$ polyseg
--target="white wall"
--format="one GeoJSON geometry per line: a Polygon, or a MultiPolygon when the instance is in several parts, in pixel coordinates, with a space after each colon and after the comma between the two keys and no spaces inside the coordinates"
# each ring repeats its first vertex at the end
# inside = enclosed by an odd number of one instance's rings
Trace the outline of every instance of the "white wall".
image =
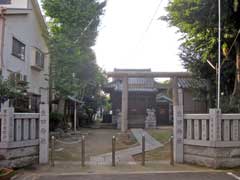
{"type": "Polygon", "coordinates": [[[28,8],[28,0],[11,0],[11,4],[8,5],[4,4],[0,4],[0,7],[13,8],[28,8]]]}
{"type": "MultiPolygon", "coordinates": [[[[43,94],[43,88],[47,92],[48,85],[48,81],[44,80],[47,78],[48,80],[48,73],[49,63],[48,56],[45,56],[45,65],[43,71],[38,71],[31,68],[31,65],[33,60],[32,51],[33,47],[39,48],[42,52],[47,53],[48,51],[45,41],[42,35],[43,33],[41,30],[37,16],[33,10],[29,14],[25,15],[11,15],[6,17],[5,37],[4,48],[4,61],[3,76],[8,77],[11,71],[20,73],[24,75],[27,75],[27,79],[29,83],[29,92],[37,94],[43,94]],[[15,37],[26,45],[25,54],[25,62],[19,59],[12,55],[12,38],[15,37]]],[[[31,4],[30,3],[30,8],[34,9],[31,4]]]]}

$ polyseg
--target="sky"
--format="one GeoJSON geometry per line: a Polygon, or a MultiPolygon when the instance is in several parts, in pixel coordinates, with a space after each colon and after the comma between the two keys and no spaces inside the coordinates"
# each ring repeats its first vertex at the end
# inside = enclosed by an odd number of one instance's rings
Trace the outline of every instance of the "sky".
{"type": "Polygon", "coordinates": [[[185,71],[182,66],[178,55],[180,42],[179,41],[180,35],[176,33],[177,29],[169,26],[166,22],[159,20],[160,17],[166,14],[165,8],[169,0],[108,0],[107,5],[105,9],[105,13],[102,17],[101,23],[99,27],[99,34],[96,41],[96,44],[93,48],[96,53],[97,61],[98,65],[106,71],[113,71],[114,68],[129,68],[133,69],[140,68],[150,68],[154,71],[185,71]],[[154,13],[158,9],[157,14],[154,13]],[[153,23],[150,23],[151,19],[153,23]]]}
{"type": "Polygon", "coordinates": [[[177,29],[172,27],[170,28],[166,22],[159,20],[160,17],[166,14],[165,8],[169,0],[108,0],[104,16],[102,17],[102,21],[99,30],[99,35],[97,39],[96,45],[94,48],[96,53],[98,65],[107,71],[113,71],[114,68],[150,68],[154,71],[185,71],[182,66],[178,55],[180,42],[179,41],[180,35],[176,33],[177,29]],[[153,19],[150,27],[147,28],[159,4],[161,5],[156,15],[153,19]]]}

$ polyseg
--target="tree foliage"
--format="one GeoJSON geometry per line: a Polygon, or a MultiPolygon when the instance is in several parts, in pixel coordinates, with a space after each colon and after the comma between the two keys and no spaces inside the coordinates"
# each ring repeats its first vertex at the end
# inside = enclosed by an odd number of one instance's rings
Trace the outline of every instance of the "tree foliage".
{"type": "Polygon", "coordinates": [[[10,79],[4,79],[1,75],[0,78],[0,106],[1,108],[1,104],[5,103],[6,101],[10,100],[10,105],[14,105],[16,113],[17,112],[28,112],[29,110],[29,109],[25,107],[23,102],[27,100],[28,100],[26,95],[27,93],[28,85],[26,82],[18,81],[20,82],[10,79]],[[18,100],[23,100],[22,101],[19,107],[16,103],[18,100]]]}
{"type": "Polygon", "coordinates": [[[50,19],[48,23],[50,32],[49,43],[51,60],[50,79],[54,87],[56,93],[61,100],[69,96],[74,96],[82,100],[84,96],[92,96],[98,93],[100,86],[105,80],[104,72],[100,69],[96,63],[96,58],[91,46],[94,46],[98,31],[98,26],[100,22],[100,17],[104,11],[105,2],[99,2],[95,0],[43,0],[43,6],[45,13],[50,19]]]}
{"type": "MultiPolygon", "coordinates": [[[[175,26],[179,29],[178,32],[181,33],[183,42],[180,47],[181,52],[180,55],[184,67],[193,73],[196,78],[203,78],[209,80],[211,99],[216,100],[216,72],[206,61],[210,61],[213,65],[217,64],[218,56],[218,0],[171,0],[166,8],[168,15],[161,18],[168,22],[171,26],[175,26]]],[[[239,68],[235,65],[239,62],[237,57],[240,51],[239,46],[239,38],[234,41],[239,32],[240,24],[240,11],[239,0],[221,0],[221,23],[222,33],[221,40],[222,50],[221,57],[222,61],[221,80],[221,89],[222,93],[229,101],[231,96],[235,96],[234,90],[240,92],[239,85],[240,81],[236,81],[237,77],[236,72],[239,68]]],[[[212,101],[212,106],[214,106],[214,101],[212,101]]]]}

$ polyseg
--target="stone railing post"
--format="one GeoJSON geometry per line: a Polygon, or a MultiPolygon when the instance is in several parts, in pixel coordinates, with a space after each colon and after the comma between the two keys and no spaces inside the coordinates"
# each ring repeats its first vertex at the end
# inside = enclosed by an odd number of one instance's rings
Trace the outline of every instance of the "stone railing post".
{"type": "Polygon", "coordinates": [[[42,164],[47,164],[49,160],[49,150],[48,152],[49,146],[49,105],[47,104],[40,104],[40,116],[39,133],[39,140],[40,138],[39,145],[39,163],[42,164]]]}
{"type": "Polygon", "coordinates": [[[210,109],[209,112],[210,118],[210,122],[209,126],[210,130],[209,131],[210,137],[210,141],[216,142],[217,141],[221,141],[221,109],[210,109]]]}
{"type": "Polygon", "coordinates": [[[9,107],[9,104],[7,103],[3,104],[2,103],[1,110],[2,122],[1,127],[2,125],[1,136],[1,142],[6,143],[13,142],[14,140],[14,109],[13,107],[9,107]]]}

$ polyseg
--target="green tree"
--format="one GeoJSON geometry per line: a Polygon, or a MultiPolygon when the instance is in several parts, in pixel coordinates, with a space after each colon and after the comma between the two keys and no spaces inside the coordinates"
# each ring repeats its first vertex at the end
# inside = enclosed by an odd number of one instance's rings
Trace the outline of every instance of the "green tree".
{"type": "Polygon", "coordinates": [[[96,57],[91,47],[94,45],[98,32],[97,28],[100,22],[100,16],[104,13],[105,2],[99,2],[96,0],[43,0],[43,7],[47,16],[51,18],[48,23],[50,33],[49,40],[50,54],[51,58],[50,73],[50,90],[55,89],[55,93],[58,97],[59,101],[58,112],[64,112],[66,96],[73,96],[83,101],[83,96],[95,96],[98,92],[105,77],[102,70],[98,66],[96,63],[96,57]]]}
{"type": "MultiPolygon", "coordinates": [[[[181,33],[183,42],[180,47],[181,51],[180,56],[185,67],[194,74],[196,78],[204,78],[209,81],[211,98],[213,100],[216,99],[216,72],[211,68],[207,62],[207,60],[217,65],[218,53],[218,0],[174,0],[170,1],[166,9],[168,13],[166,17],[162,17],[162,19],[168,22],[172,26],[176,26],[180,30],[177,32],[181,33]]],[[[239,34],[240,22],[239,20],[240,14],[239,0],[221,0],[221,14],[222,42],[221,40],[222,48],[222,52],[221,57],[222,61],[221,84],[221,88],[225,95],[226,99],[238,99],[235,97],[240,95],[240,77],[239,73],[240,67],[240,52],[239,43],[240,43],[238,35],[239,34]],[[236,98],[229,98],[234,97],[236,98]]],[[[215,104],[212,100],[211,106],[215,104]]]]}
{"type": "MultiPolygon", "coordinates": [[[[14,104],[16,100],[21,98],[24,99],[26,98],[27,88],[28,88],[27,85],[29,85],[25,82],[16,82],[15,80],[9,79],[4,79],[1,75],[0,78],[0,105],[8,100],[10,100],[12,105],[13,102],[14,104]]],[[[19,111],[18,107],[14,107],[17,108],[14,110],[19,111]]],[[[26,111],[26,109],[20,109],[21,112],[21,110],[26,111]]]]}

